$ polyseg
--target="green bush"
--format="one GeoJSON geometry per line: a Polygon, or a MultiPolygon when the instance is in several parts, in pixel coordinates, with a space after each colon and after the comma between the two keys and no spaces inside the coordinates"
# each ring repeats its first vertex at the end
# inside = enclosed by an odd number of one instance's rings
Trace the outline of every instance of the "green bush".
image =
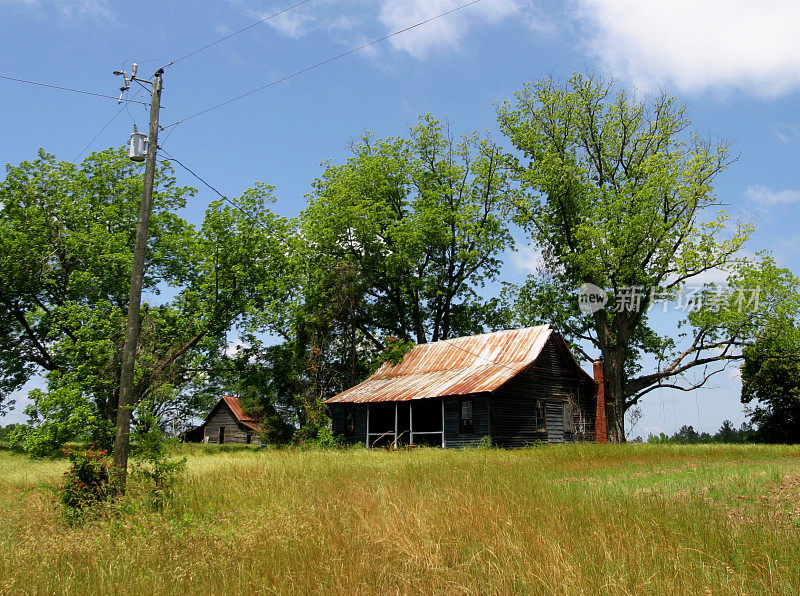
{"type": "Polygon", "coordinates": [[[303,446],[315,448],[341,448],[343,445],[342,437],[334,434],[331,428],[326,426],[320,426],[312,434],[311,432],[303,433],[304,428],[296,433],[296,438],[303,446]]]}
{"type": "Polygon", "coordinates": [[[153,510],[162,510],[167,502],[174,496],[174,489],[186,465],[186,458],[170,458],[171,452],[181,444],[177,438],[167,438],[157,423],[157,418],[148,410],[143,408],[138,412],[141,425],[133,432],[132,460],[129,478],[132,482],[131,488],[153,510]]]}
{"type": "Polygon", "coordinates": [[[64,450],[64,454],[68,457],[71,463],[69,468],[64,474],[61,485],[56,489],[60,501],[66,508],[68,515],[74,515],[99,502],[107,500],[111,493],[111,472],[112,460],[105,450],[91,447],[87,450],[75,450],[68,448],[64,450]]]}
{"type": "Polygon", "coordinates": [[[492,448],[492,443],[490,435],[483,435],[476,445],[476,448],[481,449],[488,449],[492,448]]]}

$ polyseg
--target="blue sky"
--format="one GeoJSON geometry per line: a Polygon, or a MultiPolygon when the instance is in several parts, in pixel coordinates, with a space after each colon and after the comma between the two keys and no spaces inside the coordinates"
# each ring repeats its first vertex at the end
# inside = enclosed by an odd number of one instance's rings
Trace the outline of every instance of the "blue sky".
{"type": "MultiPolygon", "coordinates": [[[[494,103],[509,99],[526,81],[591,69],[651,94],[662,88],[686,104],[699,136],[729,143],[738,160],[718,179],[717,192],[733,216],[757,221],[758,228],[747,250],[770,249],[780,263],[800,273],[800,232],[796,225],[800,196],[797,168],[800,127],[798,105],[800,82],[800,4],[794,0],[583,0],[555,1],[483,0],[478,3],[175,126],[160,137],[163,147],[227,195],[236,196],[257,180],[275,185],[280,213],[295,216],[305,204],[305,196],[325,159],[338,163],[347,157],[347,144],[368,130],[381,137],[401,134],[424,112],[448,121],[455,132],[486,131],[504,145],[496,126],[494,103]]],[[[150,76],[158,67],[289,6],[298,0],[227,0],[184,2],[77,0],[0,0],[0,29],[3,33],[0,74],[116,96],[121,81],[110,73],[139,62],[139,76],[150,76]]],[[[165,69],[162,124],[168,124],[464,3],[468,0],[312,0],[165,69]]],[[[36,87],[0,79],[1,162],[14,164],[34,157],[39,146],[70,162],[92,150],[125,144],[134,123],[145,130],[148,116],[144,105],[121,108],[112,100],[36,87]],[[83,147],[108,123],[85,153],[83,147]]],[[[647,397],[635,434],[675,430],[684,423],[713,433],[724,418],[743,421],[735,371],[716,377],[715,388],[682,395],[667,391],[647,397]]],[[[214,195],[178,168],[179,181],[200,189],[185,215],[196,222],[214,195]]],[[[506,278],[521,278],[536,261],[536,252],[524,249],[508,256],[506,278]]],[[[18,409],[1,423],[23,420],[18,409]]]]}

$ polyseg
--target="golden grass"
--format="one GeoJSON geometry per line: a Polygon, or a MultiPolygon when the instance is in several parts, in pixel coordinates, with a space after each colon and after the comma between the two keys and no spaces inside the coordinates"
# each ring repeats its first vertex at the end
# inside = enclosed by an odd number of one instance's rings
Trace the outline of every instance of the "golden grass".
{"type": "Polygon", "coordinates": [[[800,447],[726,446],[570,445],[507,451],[500,450],[328,451],[189,449],[189,466],[175,503],[162,513],[147,512],[130,503],[127,515],[102,516],[70,528],[47,491],[25,491],[43,481],[56,481],[66,462],[35,462],[0,450],[0,593],[303,593],[611,594],[800,594],[800,447]]]}

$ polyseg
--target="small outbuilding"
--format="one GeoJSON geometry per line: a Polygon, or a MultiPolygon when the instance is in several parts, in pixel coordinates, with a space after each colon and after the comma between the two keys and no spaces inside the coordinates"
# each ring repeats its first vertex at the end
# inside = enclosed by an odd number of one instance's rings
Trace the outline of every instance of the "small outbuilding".
{"type": "MultiPolygon", "coordinates": [[[[417,345],[397,364],[385,363],[367,380],[327,400],[333,431],[351,443],[362,442],[369,446],[419,444],[459,447],[487,441],[500,446],[517,447],[540,441],[554,442],[606,440],[605,401],[596,381],[582,369],[562,337],[547,325],[502,331],[417,345]]],[[[595,366],[596,374],[601,374],[602,366],[595,366]]]]}
{"type": "Polygon", "coordinates": [[[194,442],[238,444],[261,444],[263,431],[256,421],[246,414],[242,408],[239,398],[230,396],[224,396],[213,407],[201,425],[182,434],[184,440],[188,442],[194,442]]]}

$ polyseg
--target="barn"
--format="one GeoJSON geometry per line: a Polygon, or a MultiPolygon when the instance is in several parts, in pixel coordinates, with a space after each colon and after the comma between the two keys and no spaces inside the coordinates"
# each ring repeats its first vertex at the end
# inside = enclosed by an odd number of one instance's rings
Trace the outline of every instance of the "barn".
{"type": "Polygon", "coordinates": [[[201,425],[183,434],[184,441],[191,442],[249,444],[261,445],[262,441],[262,430],[258,424],[243,411],[239,398],[230,396],[223,396],[213,407],[201,425]]]}
{"type": "MultiPolygon", "coordinates": [[[[365,442],[368,446],[391,445],[439,445],[443,447],[464,447],[488,440],[495,445],[517,447],[541,441],[553,442],[607,440],[604,393],[592,377],[581,368],[563,338],[547,325],[508,330],[417,345],[397,364],[385,363],[367,380],[327,400],[333,431],[350,443],[365,442]]],[[[594,373],[602,375],[602,366],[596,362],[594,373]]]]}

